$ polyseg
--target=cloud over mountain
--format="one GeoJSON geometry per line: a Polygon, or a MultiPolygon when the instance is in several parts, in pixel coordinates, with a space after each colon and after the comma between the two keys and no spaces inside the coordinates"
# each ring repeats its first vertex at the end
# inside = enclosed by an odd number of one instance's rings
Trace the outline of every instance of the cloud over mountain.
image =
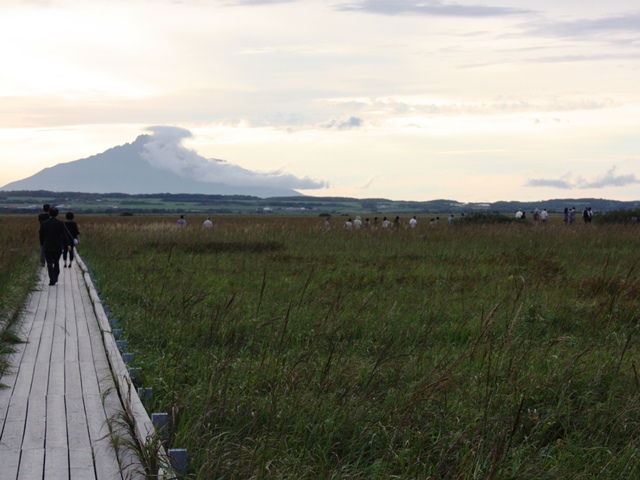
{"type": "Polygon", "coordinates": [[[221,160],[208,160],[182,145],[182,141],[192,135],[189,131],[180,127],[150,127],[151,135],[141,135],[132,143],[118,146],[88,158],[59,164],[41,171],[30,177],[5,185],[0,190],[35,190],[68,191],[95,193],[116,193],[139,194],[170,193],[236,195],[246,195],[266,198],[302,195],[295,189],[316,189],[326,186],[326,182],[305,177],[301,178],[291,174],[278,171],[265,173],[248,170],[221,160]]]}
{"type": "Polygon", "coordinates": [[[141,155],[148,163],[155,167],[167,170],[184,178],[207,182],[223,183],[232,186],[262,186],[296,189],[319,189],[329,186],[326,181],[312,179],[308,177],[300,177],[280,171],[266,172],[257,172],[217,159],[206,159],[194,151],[187,148],[182,145],[183,140],[192,136],[190,131],[177,127],[158,126],[147,129],[154,134],[145,145],[141,155]]]}

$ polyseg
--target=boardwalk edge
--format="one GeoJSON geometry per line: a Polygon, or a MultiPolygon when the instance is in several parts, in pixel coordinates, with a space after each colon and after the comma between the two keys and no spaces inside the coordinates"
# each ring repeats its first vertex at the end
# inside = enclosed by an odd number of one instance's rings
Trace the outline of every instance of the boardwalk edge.
{"type": "MultiPolygon", "coordinates": [[[[84,281],[90,296],[98,322],[108,359],[120,397],[127,414],[133,421],[134,431],[138,445],[142,448],[155,440],[157,436],[154,426],[138,395],[137,390],[130,377],[115,340],[110,323],[101,300],[89,274],[86,266],[80,255],[76,254],[77,263],[83,273],[84,281]]],[[[170,465],[170,459],[163,447],[158,444],[158,464],[163,465],[157,473],[159,479],[174,478],[167,470],[166,466],[170,465]]]]}

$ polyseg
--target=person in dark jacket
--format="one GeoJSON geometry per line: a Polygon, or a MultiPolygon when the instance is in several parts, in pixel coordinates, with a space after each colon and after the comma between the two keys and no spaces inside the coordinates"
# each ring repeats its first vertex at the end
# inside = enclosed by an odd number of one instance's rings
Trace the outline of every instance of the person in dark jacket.
{"type": "MultiPolygon", "coordinates": [[[[48,204],[44,204],[43,207],[43,212],[38,215],[38,219],[40,224],[50,218],[49,213],[50,205],[48,204]]],[[[44,253],[44,249],[41,241],[40,246],[40,259],[42,267],[46,266],[46,261],[44,253]]]]}
{"type": "Polygon", "coordinates": [[[63,249],[67,249],[72,242],[63,222],[56,218],[59,213],[57,207],[51,207],[49,211],[50,219],[43,222],[40,227],[39,234],[41,244],[44,250],[50,283],[51,286],[56,285],[60,271],[59,260],[63,249]]]}
{"type": "Polygon", "coordinates": [[[74,257],[74,249],[77,242],[78,244],[78,238],[80,234],[77,224],[74,220],[74,216],[73,212],[67,212],[65,216],[66,220],[64,224],[70,237],[70,241],[69,248],[63,250],[63,255],[64,267],[71,268],[74,257]],[[69,257],[69,261],[67,265],[67,252],[69,257]]]}

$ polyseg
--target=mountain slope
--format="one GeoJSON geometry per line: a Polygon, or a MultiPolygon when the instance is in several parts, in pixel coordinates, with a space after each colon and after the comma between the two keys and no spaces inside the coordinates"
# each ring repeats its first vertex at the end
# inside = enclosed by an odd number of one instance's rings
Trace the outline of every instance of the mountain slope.
{"type": "Polygon", "coordinates": [[[154,167],[142,158],[141,153],[150,136],[141,134],[133,143],[115,147],[104,152],[87,158],[57,165],[43,170],[28,178],[10,183],[0,188],[4,191],[30,190],[79,191],[90,193],[115,193],[140,194],[165,193],[183,193],[229,195],[249,195],[263,198],[289,196],[301,196],[300,192],[290,189],[255,186],[233,186],[222,183],[211,183],[188,179],[166,170],[154,167]]]}

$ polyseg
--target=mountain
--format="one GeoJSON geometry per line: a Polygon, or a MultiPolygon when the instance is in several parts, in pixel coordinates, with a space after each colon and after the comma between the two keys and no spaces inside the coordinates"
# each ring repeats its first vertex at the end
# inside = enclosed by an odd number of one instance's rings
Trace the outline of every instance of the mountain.
{"type": "Polygon", "coordinates": [[[151,194],[158,193],[224,195],[244,195],[262,198],[304,196],[292,189],[257,186],[234,186],[222,183],[212,183],[189,179],[165,169],[154,167],[141,156],[145,146],[152,138],[148,135],[141,135],[132,143],[115,147],[97,155],[44,169],[30,177],[10,183],[0,188],[1,191],[38,190],[46,190],[59,192],[66,191],[97,193],[151,194]]]}

